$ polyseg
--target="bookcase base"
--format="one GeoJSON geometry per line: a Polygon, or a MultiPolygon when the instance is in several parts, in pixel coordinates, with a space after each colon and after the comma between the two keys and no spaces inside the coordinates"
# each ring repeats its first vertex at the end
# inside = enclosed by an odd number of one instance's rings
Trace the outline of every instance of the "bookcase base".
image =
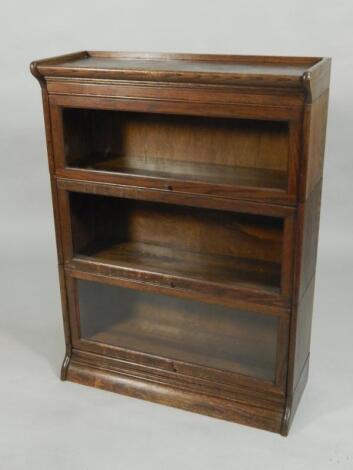
{"type": "Polygon", "coordinates": [[[66,356],[66,373],[62,375],[62,379],[76,383],[90,386],[141,399],[194,412],[205,415],[285,435],[288,431],[287,426],[282,426],[285,414],[285,407],[279,407],[275,409],[266,409],[211,395],[170,386],[156,381],[149,381],[127,374],[81,363],[71,356],[68,362],[66,356]]]}

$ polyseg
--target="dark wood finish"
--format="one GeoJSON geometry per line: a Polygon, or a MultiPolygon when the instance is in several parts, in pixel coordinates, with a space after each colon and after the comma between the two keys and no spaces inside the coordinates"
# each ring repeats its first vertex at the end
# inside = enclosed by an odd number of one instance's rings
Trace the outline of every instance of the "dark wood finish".
{"type": "Polygon", "coordinates": [[[317,58],[246,56],[181,54],[126,53],[122,52],[112,53],[89,51],[85,51],[36,62],[38,73],[44,76],[92,78],[124,80],[155,81],[182,83],[205,83],[256,86],[260,84],[266,86],[274,86],[286,88],[302,88],[303,75],[309,82],[311,78],[310,73],[320,78],[327,66],[324,59],[317,58]]]}
{"type": "Polygon", "coordinates": [[[304,111],[304,128],[303,143],[304,175],[302,180],[301,195],[301,201],[307,200],[311,193],[322,179],[323,169],[323,163],[325,146],[326,128],[329,91],[327,89],[311,106],[306,105],[304,111]]]}
{"type": "Polygon", "coordinates": [[[116,53],[84,51],[31,63],[31,72],[41,82],[59,264],[66,348],[61,378],[265,429],[286,435],[307,382],[310,351],[310,342],[330,71],[330,60],[321,58],[116,53]]]}
{"type": "Polygon", "coordinates": [[[174,385],[168,385],[158,381],[151,382],[149,379],[127,374],[122,370],[112,371],[108,369],[91,367],[76,360],[75,354],[73,354],[67,376],[70,381],[92,386],[110,391],[183,409],[259,428],[279,433],[281,429],[282,414],[280,408],[269,408],[252,406],[244,402],[224,398],[218,395],[211,395],[204,392],[204,387],[201,388],[202,392],[198,391],[192,391],[187,388],[174,385]]]}

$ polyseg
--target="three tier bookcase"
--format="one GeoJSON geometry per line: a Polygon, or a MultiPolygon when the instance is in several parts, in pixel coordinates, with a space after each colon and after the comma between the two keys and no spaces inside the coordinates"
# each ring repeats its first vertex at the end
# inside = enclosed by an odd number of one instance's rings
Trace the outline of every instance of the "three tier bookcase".
{"type": "Polygon", "coordinates": [[[309,353],[330,69],[330,59],[320,58],[198,55],[190,54],[140,54],[85,51],[33,62],[30,69],[41,84],[55,222],[66,348],[61,378],[281,433],[286,436],[308,377],[309,353]]]}

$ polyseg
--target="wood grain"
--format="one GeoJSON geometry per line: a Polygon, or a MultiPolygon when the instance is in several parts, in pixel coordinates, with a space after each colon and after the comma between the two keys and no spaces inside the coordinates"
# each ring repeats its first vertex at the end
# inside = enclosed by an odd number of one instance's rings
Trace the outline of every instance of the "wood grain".
{"type": "Polygon", "coordinates": [[[135,377],[87,366],[71,361],[69,366],[67,378],[71,381],[146,400],[191,411],[198,413],[255,427],[279,433],[281,429],[282,411],[278,409],[259,408],[227,399],[223,399],[219,397],[197,392],[192,392],[175,386],[171,387],[157,382],[153,383],[135,377]]]}
{"type": "Polygon", "coordinates": [[[62,76],[112,79],[199,83],[231,84],[272,86],[293,88],[302,86],[302,76],[315,67],[319,69],[323,60],[319,58],[244,56],[226,56],[186,54],[143,54],[88,52],[84,52],[67,57],[38,61],[33,65],[43,76],[62,76]]]}

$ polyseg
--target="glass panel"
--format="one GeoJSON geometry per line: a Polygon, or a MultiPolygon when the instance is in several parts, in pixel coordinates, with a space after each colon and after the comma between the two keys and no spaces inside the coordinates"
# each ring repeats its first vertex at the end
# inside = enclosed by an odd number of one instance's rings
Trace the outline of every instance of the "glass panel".
{"type": "Polygon", "coordinates": [[[221,185],[273,188],[286,190],[287,184],[288,141],[288,123],[250,120],[164,115],[148,113],[136,113],[96,110],[89,110],[65,108],[62,112],[63,120],[66,164],[72,167],[149,177],[178,179],[184,181],[201,181],[221,185]]]}
{"type": "Polygon", "coordinates": [[[283,233],[283,219],[265,216],[245,214],[156,203],[77,193],[71,193],[70,198],[74,251],[75,255],[83,258],[90,257],[104,263],[114,264],[124,268],[142,270],[212,282],[219,282],[227,285],[240,284],[249,287],[258,287],[277,292],[280,286],[283,233]]]}
{"type": "Polygon", "coordinates": [[[278,320],[276,317],[230,309],[226,307],[201,302],[106,285],[99,283],[77,280],[80,318],[81,337],[87,340],[167,358],[243,374],[273,381],[275,376],[278,320]]]}

